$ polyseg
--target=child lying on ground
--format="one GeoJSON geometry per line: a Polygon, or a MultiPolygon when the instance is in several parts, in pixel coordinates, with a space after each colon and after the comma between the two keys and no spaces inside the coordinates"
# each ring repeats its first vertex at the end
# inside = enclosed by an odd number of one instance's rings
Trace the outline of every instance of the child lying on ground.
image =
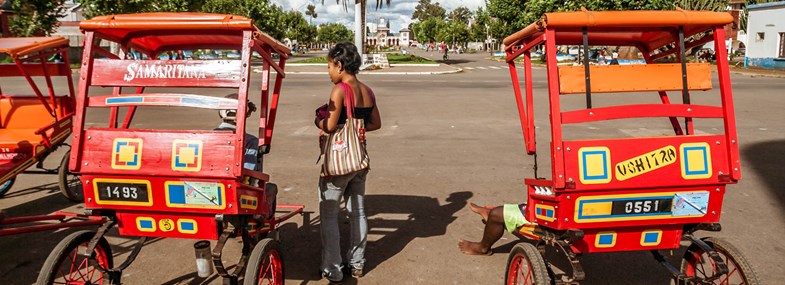
{"type": "Polygon", "coordinates": [[[524,212],[526,208],[526,204],[505,204],[502,206],[493,207],[489,206],[479,206],[473,203],[469,203],[469,208],[474,212],[480,215],[485,222],[485,226],[483,236],[481,242],[472,242],[461,239],[458,244],[459,249],[465,254],[472,255],[492,255],[491,246],[500,239],[503,234],[505,227],[509,233],[514,233],[522,226],[532,223],[525,219],[524,212]]]}

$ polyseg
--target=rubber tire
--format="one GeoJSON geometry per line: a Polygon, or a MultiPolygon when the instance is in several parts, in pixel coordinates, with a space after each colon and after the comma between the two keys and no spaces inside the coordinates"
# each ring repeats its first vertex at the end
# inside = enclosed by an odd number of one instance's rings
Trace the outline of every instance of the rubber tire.
{"type": "MultiPolygon", "coordinates": [[[[61,193],[64,196],[69,200],[73,202],[84,202],[84,193],[79,193],[68,187],[68,181],[69,175],[75,176],[77,175],[70,174],[69,169],[70,154],[70,150],[65,153],[61,161],[60,165],[58,169],[58,186],[61,193]]],[[[79,182],[79,186],[77,191],[83,191],[81,180],[77,177],[79,182]]]]}
{"type": "MultiPolygon", "coordinates": [[[[53,250],[49,255],[43,265],[39,273],[36,284],[41,285],[52,285],[62,261],[75,250],[78,250],[81,245],[89,242],[97,232],[85,230],[75,232],[63,239],[53,250]]],[[[100,250],[104,251],[106,258],[105,265],[109,268],[113,268],[113,260],[111,248],[105,238],[101,237],[96,247],[96,251],[100,250]]],[[[102,276],[103,281],[108,281],[108,276],[102,276]]],[[[100,270],[96,269],[95,274],[101,274],[100,270]]]]}
{"type": "Polygon", "coordinates": [[[3,197],[13,186],[15,182],[15,178],[17,177],[13,177],[1,185],[0,186],[0,197],[3,197]],[[8,183],[7,185],[6,187],[6,183],[8,183]]]}
{"type": "Polygon", "coordinates": [[[248,264],[246,268],[245,276],[243,282],[244,285],[259,285],[263,284],[280,285],[284,285],[285,281],[284,275],[283,254],[280,244],[275,240],[266,237],[256,244],[249,258],[248,264]],[[270,255],[277,252],[277,263],[281,266],[277,276],[275,276],[275,272],[273,272],[272,283],[263,283],[259,282],[259,275],[262,265],[265,265],[265,261],[268,256],[274,257],[270,255]]]}
{"type": "Polygon", "coordinates": [[[540,253],[534,245],[524,242],[522,242],[515,245],[509,255],[506,268],[505,283],[508,285],[517,284],[512,277],[514,273],[517,273],[517,268],[513,268],[514,263],[528,262],[532,271],[533,283],[523,283],[526,284],[534,284],[541,285],[550,284],[550,278],[548,273],[548,269],[540,253]]]}
{"type": "MultiPolygon", "coordinates": [[[[739,250],[723,239],[709,237],[701,239],[721,255],[727,257],[726,264],[728,262],[729,270],[733,272],[733,265],[738,270],[745,284],[750,285],[756,285],[763,284],[760,280],[747,260],[741,253],[739,250]]],[[[686,274],[688,264],[695,261],[695,253],[700,254],[701,257],[710,258],[703,251],[701,248],[694,244],[692,244],[684,254],[681,264],[681,272],[686,274]]]]}

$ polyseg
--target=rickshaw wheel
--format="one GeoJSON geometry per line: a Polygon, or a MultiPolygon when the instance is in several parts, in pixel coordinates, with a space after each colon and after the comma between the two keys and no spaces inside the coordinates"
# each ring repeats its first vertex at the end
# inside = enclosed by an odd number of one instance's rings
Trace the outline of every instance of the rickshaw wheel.
{"type": "MultiPolygon", "coordinates": [[[[36,284],[40,285],[61,284],[101,284],[109,278],[100,270],[92,265],[89,260],[82,255],[95,233],[94,231],[79,231],[71,234],[61,241],[50,254],[47,258],[38,276],[36,284]]],[[[110,246],[104,237],[101,237],[93,253],[93,257],[102,268],[108,269],[113,267],[113,259],[110,246]]]]}
{"type": "Polygon", "coordinates": [[[0,185],[0,197],[4,196],[12,187],[15,181],[15,177],[13,177],[0,185]]]}
{"type": "Polygon", "coordinates": [[[535,246],[526,242],[522,242],[515,245],[509,255],[507,266],[507,273],[505,279],[505,284],[509,285],[550,284],[550,280],[547,267],[541,255],[535,246]]]}
{"type": "Polygon", "coordinates": [[[269,238],[265,238],[256,244],[250,256],[248,265],[246,271],[244,281],[244,285],[284,285],[284,274],[283,257],[280,244],[276,241],[269,238]]]}
{"type": "MultiPolygon", "coordinates": [[[[701,239],[715,250],[728,266],[728,274],[722,276],[704,284],[717,284],[732,285],[736,284],[755,285],[762,284],[746,258],[742,256],[739,250],[726,241],[718,238],[710,238],[701,239]]],[[[681,272],[686,274],[687,276],[705,278],[713,276],[716,271],[714,260],[710,258],[708,254],[695,244],[692,244],[684,254],[681,264],[681,272]]]]}
{"type": "Polygon", "coordinates": [[[70,150],[65,153],[62,159],[60,165],[58,169],[58,185],[61,193],[68,199],[73,202],[83,202],[83,190],[81,181],[79,176],[70,173],[69,168],[70,150]]]}

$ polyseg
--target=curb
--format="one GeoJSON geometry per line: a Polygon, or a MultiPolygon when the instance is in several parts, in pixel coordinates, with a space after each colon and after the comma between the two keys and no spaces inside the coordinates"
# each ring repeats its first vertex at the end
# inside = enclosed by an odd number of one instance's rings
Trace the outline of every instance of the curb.
{"type": "MultiPolygon", "coordinates": [[[[463,69],[457,68],[453,70],[444,71],[422,72],[363,72],[362,75],[432,75],[451,74],[458,73],[463,71],[463,69]]],[[[287,72],[287,74],[292,74],[313,75],[324,75],[329,74],[326,72],[287,72]]]]}

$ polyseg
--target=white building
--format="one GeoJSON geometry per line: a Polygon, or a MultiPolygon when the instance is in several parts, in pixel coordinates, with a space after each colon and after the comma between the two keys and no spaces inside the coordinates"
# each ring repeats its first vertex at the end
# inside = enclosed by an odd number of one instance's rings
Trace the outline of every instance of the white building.
{"type": "Polygon", "coordinates": [[[387,47],[404,47],[409,46],[411,39],[411,31],[406,28],[401,29],[397,34],[390,31],[390,22],[386,22],[384,18],[380,18],[378,23],[371,23],[367,24],[368,32],[366,35],[367,44],[370,46],[387,47]]]}
{"type": "Polygon", "coordinates": [[[785,69],[785,1],[746,6],[749,11],[747,29],[747,40],[745,66],[751,66],[780,69],[785,69]]]}

